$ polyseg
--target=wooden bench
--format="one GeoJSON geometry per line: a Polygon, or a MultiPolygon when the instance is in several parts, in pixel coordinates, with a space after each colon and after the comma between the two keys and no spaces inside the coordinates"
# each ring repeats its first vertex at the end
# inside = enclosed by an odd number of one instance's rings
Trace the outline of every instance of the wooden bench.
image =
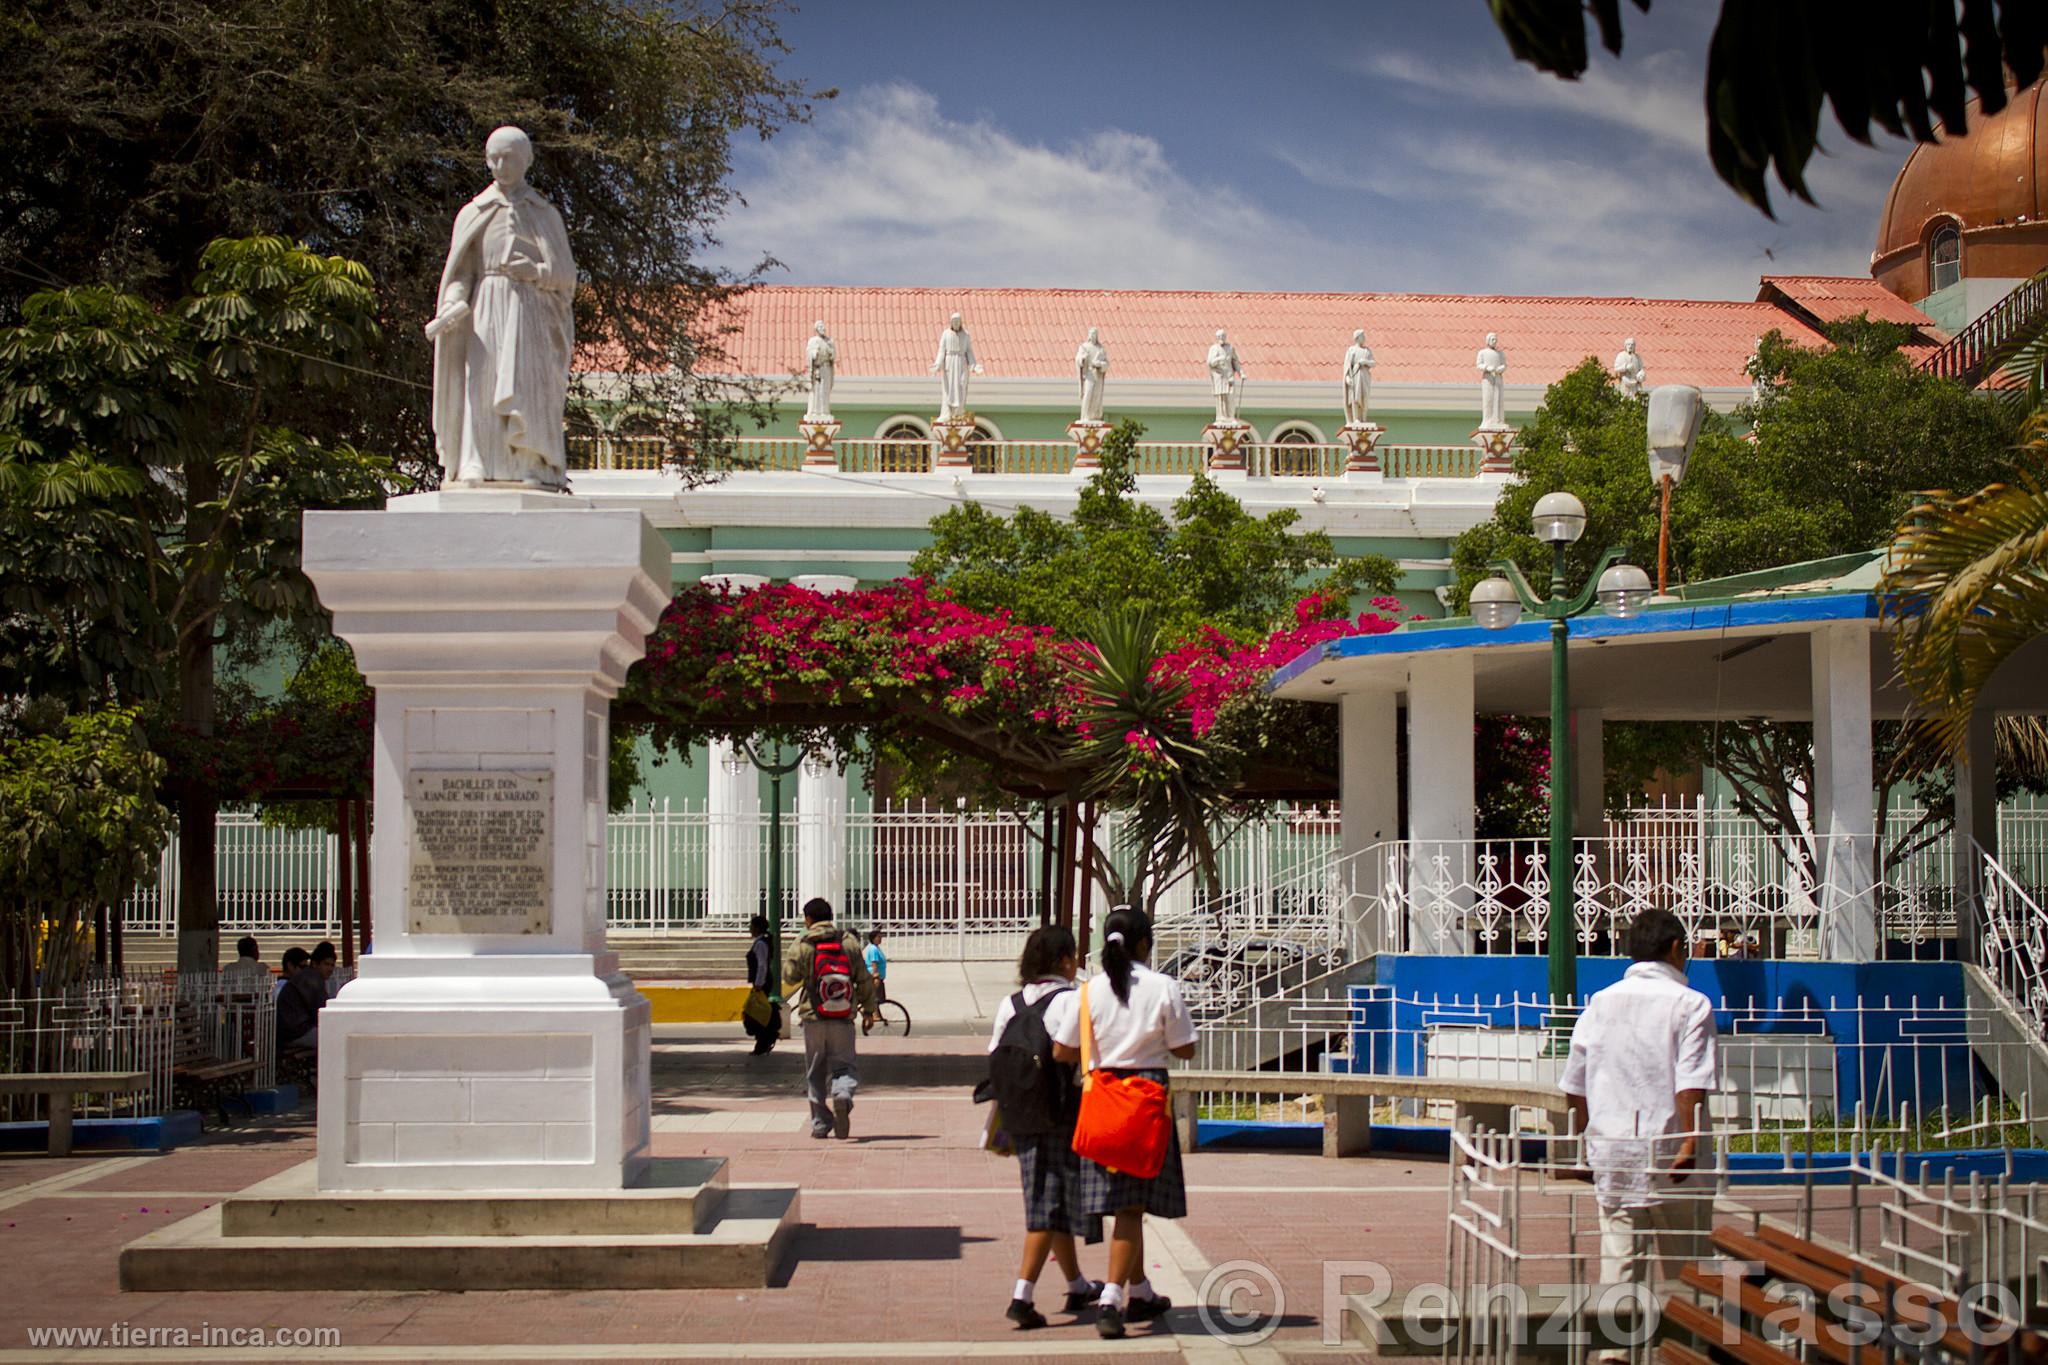
{"type": "Polygon", "coordinates": [[[197,1010],[188,1002],[181,1001],[175,1010],[172,1076],[174,1094],[186,1097],[196,1109],[211,1101],[223,1125],[228,1122],[227,1106],[230,1099],[240,1102],[247,1113],[253,1115],[253,1107],[241,1096],[247,1081],[259,1069],[253,1057],[223,1058],[213,1055],[211,1046],[202,1036],[197,1010]]]}
{"type": "Polygon", "coordinates": [[[1707,1365],[1710,1360],[1733,1360],[1742,1365],[1802,1365],[1802,1360],[1830,1365],[1878,1365],[1879,1361],[1933,1356],[1986,1365],[2039,1365],[2048,1359],[2048,1338],[2037,1329],[2020,1328],[2004,1341],[1972,1343],[1960,1304],[1926,1286],[1851,1259],[1843,1253],[1767,1225],[1752,1235],[1724,1225],[1712,1234],[1712,1248],[1723,1257],[1755,1267],[1750,1277],[1733,1280],[1706,1266],[1686,1266],[1679,1281],[1706,1303],[1673,1295],[1663,1304],[1663,1326],[1694,1338],[1693,1347],[1678,1341],[1662,1341],[1657,1354],[1663,1365],[1707,1365]],[[1833,1296],[1850,1286],[1847,1300],[1882,1325],[1874,1340],[1867,1328],[1857,1331],[1828,1308],[1833,1296]],[[1919,1334],[1935,1327],[1941,1330],[1924,1348],[1904,1343],[1896,1334],[1900,1328],[1919,1334]],[[1767,1339],[1756,1331],[1766,1323],[1797,1343],[1798,1355],[1767,1339]],[[1805,1307],[1770,1288],[1775,1285],[1801,1287],[1813,1296],[1805,1307]]]}
{"type": "Polygon", "coordinates": [[[43,1095],[48,1097],[49,1132],[48,1151],[51,1156],[68,1156],[72,1150],[74,1108],[73,1103],[75,1095],[100,1093],[126,1095],[147,1092],[151,1087],[151,1077],[146,1072],[55,1072],[51,1073],[20,1073],[0,1075],[0,1095],[43,1095]]]}
{"type": "Polygon", "coordinates": [[[1196,1096],[1203,1092],[1322,1096],[1324,1117],[1323,1154],[1330,1158],[1370,1153],[1372,1105],[1378,1099],[1421,1099],[1453,1103],[1455,1121],[1470,1119],[1475,1125],[1506,1131],[1512,1107],[1527,1107],[1561,1115],[1567,1110],[1565,1097],[1556,1089],[1519,1082],[1338,1072],[1233,1071],[1177,1069],[1170,1072],[1170,1090],[1183,1151],[1194,1151],[1197,1125],[1196,1096]]]}

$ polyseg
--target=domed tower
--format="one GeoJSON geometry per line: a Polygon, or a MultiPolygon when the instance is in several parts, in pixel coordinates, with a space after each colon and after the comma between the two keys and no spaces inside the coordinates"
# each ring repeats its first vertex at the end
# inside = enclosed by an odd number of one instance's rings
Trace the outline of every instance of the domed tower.
{"type": "Polygon", "coordinates": [[[2021,281],[2048,267],[2048,205],[2043,204],[2043,120],[2048,118],[2048,104],[2042,100],[2043,82],[2014,93],[2006,107],[1995,115],[1980,117],[1972,100],[1967,135],[1914,146],[1885,200],[1871,263],[1871,273],[1886,289],[1917,306],[1948,332],[1957,333],[1999,301],[2021,281]]]}

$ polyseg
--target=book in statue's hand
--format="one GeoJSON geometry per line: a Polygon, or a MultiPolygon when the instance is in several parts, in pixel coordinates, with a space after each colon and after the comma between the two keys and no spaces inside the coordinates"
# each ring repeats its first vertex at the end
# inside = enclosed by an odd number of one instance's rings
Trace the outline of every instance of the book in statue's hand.
{"type": "Polygon", "coordinates": [[[453,304],[442,311],[425,326],[425,335],[430,339],[436,339],[453,328],[466,322],[470,315],[470,306],[466,301],[453,304]]]}

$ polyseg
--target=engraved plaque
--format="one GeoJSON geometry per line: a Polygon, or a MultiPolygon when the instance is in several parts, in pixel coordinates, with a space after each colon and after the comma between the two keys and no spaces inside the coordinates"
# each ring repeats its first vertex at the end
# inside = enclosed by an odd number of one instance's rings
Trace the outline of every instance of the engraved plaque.
{"type": "Polygon", "coordinates": [[[544,934],[551,930],[552,773],[547,771],[412,771],[408,880],[408,916],[413,933],[544,934]]]}

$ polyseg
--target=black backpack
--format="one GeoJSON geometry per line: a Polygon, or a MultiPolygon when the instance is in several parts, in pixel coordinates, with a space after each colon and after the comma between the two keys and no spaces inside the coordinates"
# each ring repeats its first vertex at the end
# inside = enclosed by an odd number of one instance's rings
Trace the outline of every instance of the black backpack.
{"type": "Polygon", "coordinates": [[[1072,1126],[1078,1107],[1079,1093],[1070,1067],[1053,1059],[1051,1039],[1045,1025],[1045,1014],[1052,1001],[1070,987],[1062,987],[1027,1006],[1021,991],[1010,999],[1013,1013],[989,1059],[989,1089],[1000,1109],[1003,1129],[1013,1137],[1042,1137],[1072,1126]]]}

